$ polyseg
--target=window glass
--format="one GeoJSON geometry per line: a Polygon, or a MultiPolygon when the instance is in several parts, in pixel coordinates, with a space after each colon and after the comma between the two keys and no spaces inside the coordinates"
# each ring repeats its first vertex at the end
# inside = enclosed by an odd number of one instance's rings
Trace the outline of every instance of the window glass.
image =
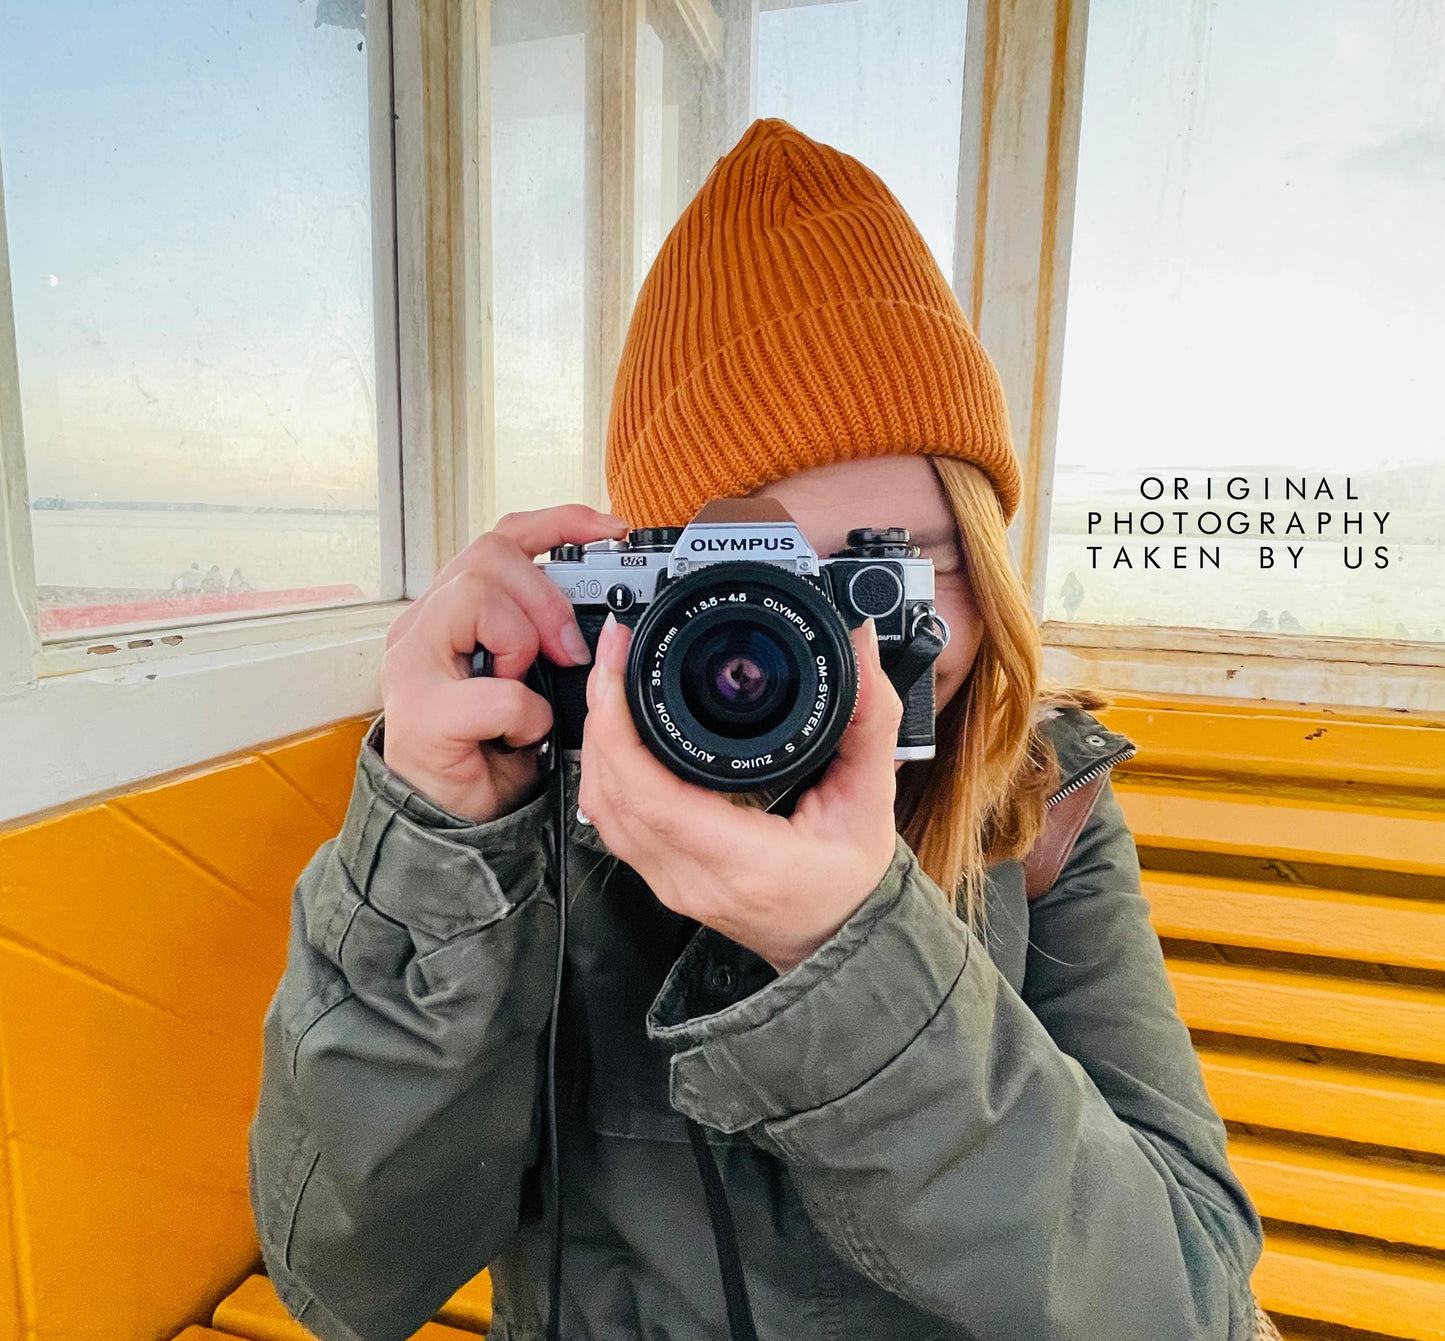
{"type": "Polygon", "coordinates": [[[923,235],[946,277],[952,278],[967,7],[961,0],[842,0],[838,3],[796,5],[763,1],[758,21],[757,115],[782,117],[812,137],[852,154],[877,173],[899,199],[923,235]]]}
{"type": "Polygon", "coordinates": [[[710,65],[679,18],[672,0],[648,0],[638,45],[638,135],[632,290],[629,299],[633,302],[663,240],[705,178],[702,149],[707,129],[717,130],[719,111],[715,81],[720,72],[710,65]]]}
{"type": "MultiPolygon", "coordinates": [[[[496,511],[543,506],[584,496],[587,452],[600,453],[618,354],[605,323],[625,318],[665,237],[712,168],[756,116],[781,116],[811,135],[860,157],[880,174],[911,213],[946,275],[952,275],[966,13],[962,0],[850,0],[817,4],[716,0],[701,6],[646,0],[634,39],[631,179],[615,155],[623,128],[602,126],[604,96],[617,99],[621,82],[599,54],[582,0],[492,0],[491,11],[492,286],[496,511]],[[613,190],[628,191],[626,237],[613,237],[613,190]]],[[[609,43],[626,50],[623,9],[603,7],[609,43]]]]}
{"type": "Polygon", "coordinates": [[[1091,623],[1183,625],[1282,633],[1439,640],[1445,627],[1445,323],[1445,76],[1445,5],[1438,1],[1218,0],[1206,7],[1091,0],[1045,617],[1091,623]]]}
{"type": "Polygon", "coordinates": [[[586,66],[585,6],[580,2],[538,4],[533,0],[494,0],[490,7],[493,405],[497,513],[581,498],[585,419],[586,305],[588,297],[586,66]]]}
{"type": "Polygon", "coordinates": [[[0,143],[38,597],[43,636],[64,638],[82,630],[375,599],[380,592],[366,35],[362,0],[319,0],[243,6],[164,0],[56,5],[0,0],[0,143]]]}

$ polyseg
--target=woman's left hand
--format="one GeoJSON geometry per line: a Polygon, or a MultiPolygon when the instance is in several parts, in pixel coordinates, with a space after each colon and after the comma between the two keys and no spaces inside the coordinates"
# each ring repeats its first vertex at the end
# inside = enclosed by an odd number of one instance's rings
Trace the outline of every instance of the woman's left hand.
{"type": "Polygon", "coordinates": [[[871,620],[851,635],[859,663],[859,693],[854,715],[824,776],[802,795],[789,818],[734,804],[721,794],[686,782],[667,769],[640,739],[627,704],[623,675],[632,631],[610,617],[600,636],[588,682],[579,803],[611,852],[634,868],[664,905],[715,930],[760,955],[783,974],[827,941],[863,902],[885,874],[895,850],[895,746],[903,706],[880,666],[876,632],[871,620]]]}

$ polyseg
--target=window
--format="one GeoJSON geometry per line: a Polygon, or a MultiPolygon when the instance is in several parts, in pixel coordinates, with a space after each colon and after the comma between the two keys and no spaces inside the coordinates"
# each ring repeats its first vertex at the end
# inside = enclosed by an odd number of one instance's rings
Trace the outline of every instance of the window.
{"type": "Polygon", "coordinates": [[[588,205],[587,28],[584,1],[539,7],[530,0],[493,0],[490,10],[491,281],[494,465],[499,512],[538,507],[583,495],[588,282],[588,205]]]}
{"type": "MultiPolygon", "coordinates": [[[[391,352],[379,369],[374,265],[368,38],[361,0],[232,7],[159,0],[120,6],[85,0],[77,7],[0,2],[0,154],[17,358],[7,377],[17,380],[37,623],[43,640],[398,597],[399,567],[379,505],[379,452],[396,453],[395,433],[378,424],[378,377],[395,379],[391,352]]],[[[0,394],[12,392],[0,365],[0,394]]]]}
{"type": "Polygon", "coordinates": [[[1434,4],[1220,0],[1206,8],[1091,0],[1045,608],[1049,619],[1100,624],[1147,624],[1436,642],[1445,640],[1445,442],[1441,419],[1445,292],[1445,85],[1438,76],[1445,12],[1434,4]]]}
{"type": "Polygon", "coordinates": [[[687,28],[673,0],[647,0],[637,51],[637,130],[634,244],[629,310],[667,232],[705,179],[703,156],[710,135],[719,131],[712,99],[720,52],[687,28]]]}
{"type": "Polygon", "coordinates": [[[852,0],[848,3],[813,5],[761,4],[758,35],[758,114],[787,120],[809,135],[854,155],[878,174],[909,212],[945,275],[953,274],[967,6],[959,0],[912,0],[904,5],[884,0],[852,0]]]}
{"type": "Polygon", "coordinates": [[[793,4],[774,0],[633,0],[607,8],[600,28],[590,28],[582,0],[539,6],[520,0],[494,0],[490,7],[491,289],[495,493],[490,515],[585,497],[601,504],[601,458],[612,385],[625,327],[640,285],[663,240],[710,170],[756,116],[779,116],[863,159],[879,172],[912,214],[946,274],[952,273],[958,184],[966,5],[960,0],[841,0],[837,3],[793,4]]]}

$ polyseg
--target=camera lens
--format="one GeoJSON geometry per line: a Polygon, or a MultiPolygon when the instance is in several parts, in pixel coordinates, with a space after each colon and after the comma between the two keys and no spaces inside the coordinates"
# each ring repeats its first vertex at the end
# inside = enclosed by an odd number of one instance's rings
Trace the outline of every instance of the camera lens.
{"type": "Polygon", "coordinates": [[[731,560],[706,565],[663,586],[636,626],[625,679],[630,709],[645,744],[672,770],[688,780],[725,791],[749,791],[784,785],[803,777],[828,761],[856,703],[856,667],[845,623],[824,588],[780,567],[757,561],[731,560]]]}
{"type": "Polygon", "coordinates": [[[709,730],[731,739],[746,739],[770,731],[781,722],[796,702],[799,676],[795,658],[770,632],[754,623],[738,620],[718,625],[692,643],[684,657],[681,670],[681,684],[685,702],[698,721],[709,730]]]}

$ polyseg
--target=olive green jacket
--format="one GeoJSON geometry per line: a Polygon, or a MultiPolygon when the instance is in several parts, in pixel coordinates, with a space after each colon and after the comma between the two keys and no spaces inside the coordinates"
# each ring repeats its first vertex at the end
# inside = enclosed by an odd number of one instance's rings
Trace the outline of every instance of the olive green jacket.
{"type": "MultiPolygon", "coordinates": [[[[1017,861],[990,869],[985,941],[969,930],[900,839],[887,875],[837,935],[791,972],[778,977],[755,955],[665,909],[589,828],[570,822],[568,958],[558,1047],[565,1238],[563,1336],[591,1340],[728,1337],[718,1256],[682,1113],[709,1128],[735,1222],[759,1336],[765,1341],[858,1338],[1098,1341],[1249,1338],[1254,1327],[1249,1278],[1260,1251],[1260,1222],[1226,1162],[1224,1134],[1174,1002],[1140,888],[1136,849],[1111,788],[1104,788],[1056,885],[1030,905],[1017,861]]],[[[287,966],[264,1020],[264,1078],[249,1141],[252,1202],[267,1270],[289,1310],[325,1341],[403,1341],[485,1265],[493,1271],[496,1341],[533,1341],[544,1334],[550,1243],[539,1135],[557,920],[547,797],[487,824],[468,824],[438,809],[386,768],[372,737],[363,748],[345,828],[314,857],[295,887],[287,966]]],[[[1128,741],[1072,707],[1048,723],[1067,785],[1130,752],[1128,741]]]]}

